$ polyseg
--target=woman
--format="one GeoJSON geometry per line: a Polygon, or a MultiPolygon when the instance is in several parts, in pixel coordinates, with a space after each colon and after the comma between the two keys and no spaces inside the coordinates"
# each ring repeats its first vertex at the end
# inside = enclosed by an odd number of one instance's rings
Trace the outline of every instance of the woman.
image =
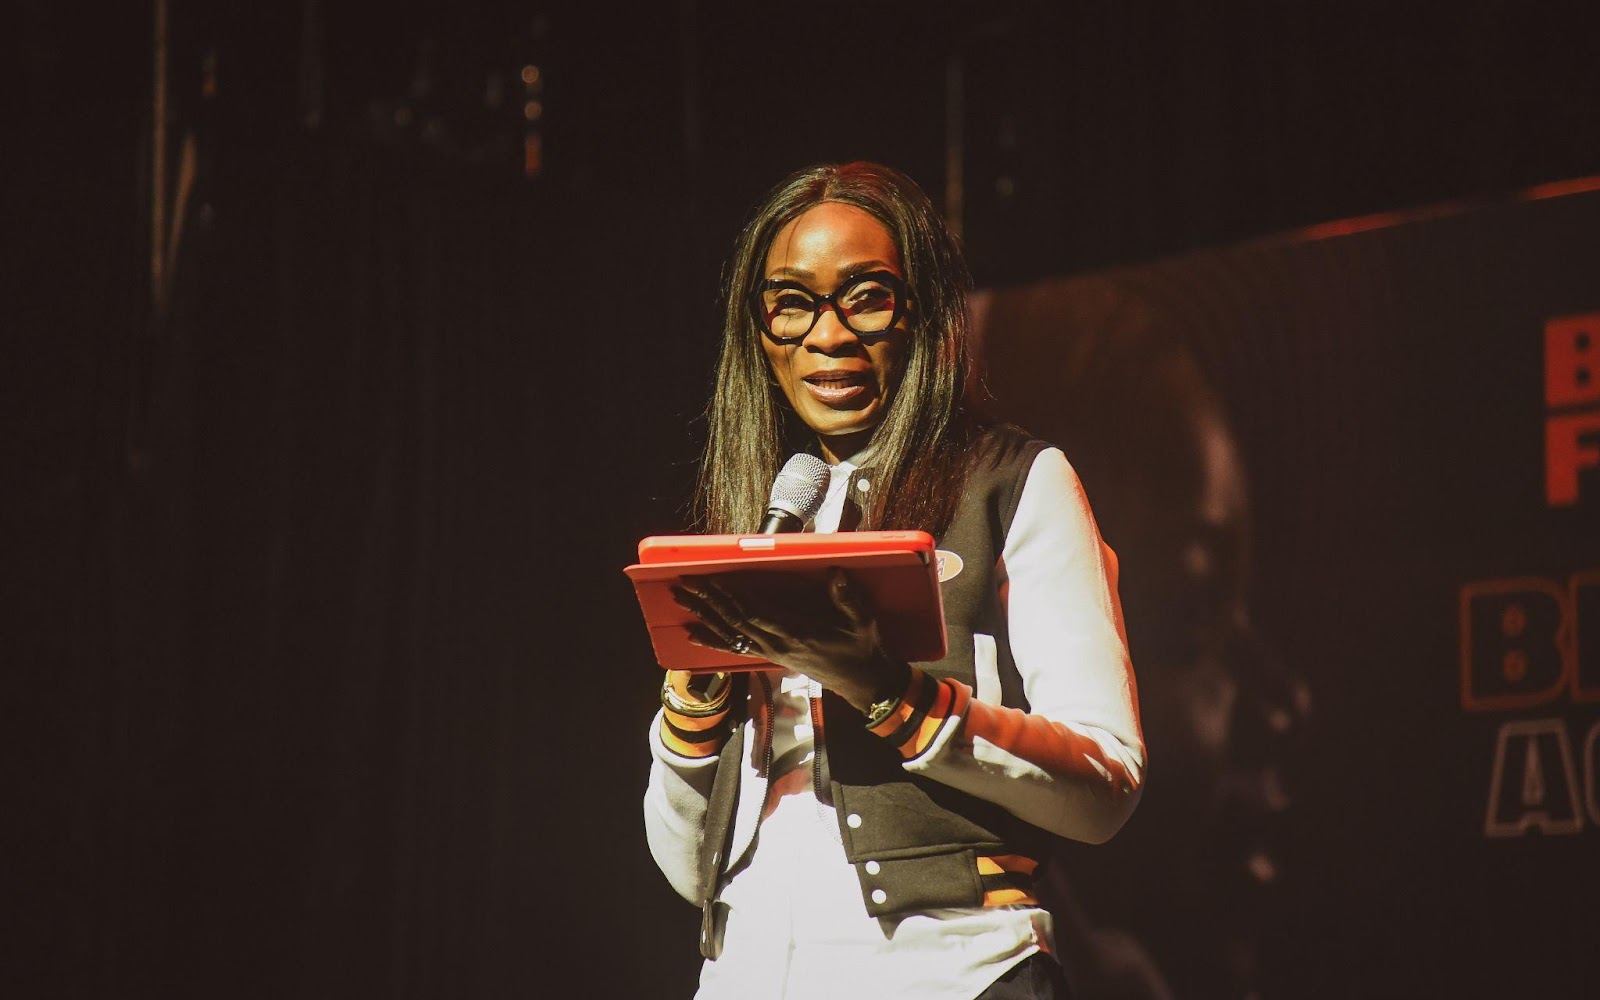
{"type": "Polygon", "coordinates": [[[935,664],[898,663],[879,648],[872,616],[836,573],[822,612],[775,600],[736,575],[692,581],[678,597],[700,620],[695,640],[717,648],[750,648],[782,668],[744,676],[668,674],[651,736],[653,763],[644,807],[651,853],[676,890],[703,907],[701,997],[1064,997],[1050,917],[1032,890],[1059,837],[1099,843],[1119,829],[1136,804],[1144,764],[1134,685],[1116,597],[1114,556],[1100,539],[1079,482],[1062,453],[1011,428],[989,426],[965,405],[967,272],[958,247],[924,194],[908,178],[884,166],[858,163],[802,170],[776,187],[746,226],[733,258],[723,344],[697,503],[702,527],[713,532],[754,531],[778,466],[795,447],[812,447],[830,466],[829,488],[812,530],[919,528],[939,539],[949,655],[935,664]]]}

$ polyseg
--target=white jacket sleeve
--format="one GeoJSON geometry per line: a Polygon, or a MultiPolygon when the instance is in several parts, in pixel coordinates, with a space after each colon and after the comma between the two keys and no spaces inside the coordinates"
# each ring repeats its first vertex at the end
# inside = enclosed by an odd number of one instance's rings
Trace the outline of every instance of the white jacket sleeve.
{"type": "MultiPolygon", "coordinates": [[[[1059,449],[1041,451],[1031,468],[1003,549],[999,596],[1006,614],[1012,652],[1031,709],[1026,711],[998,706],[998,692],[982,691],[982,702],[962,683],[917,675],[912,685],[940,684],[925,724],[914,728],[922,734],[901,747],[907,769],[997,804],[1027,822],[1075,840],[1098,843],[1108,840],[1125,822],[1138,801],[1145,764],[1135,684],[1121,617],[1115,555],[1100,537],[1079,478],[1059,449]]],[[[885,724],[874,731],[883,736],[897,727],[885,724]]]]}
{"type": "Polygon", "coordinates": [[[651,725],[649,740],[652,760],[643,806],[648,846],[656,863],[676,891],[686,899],[697,904],[699,887],[698,856],[704,833],[706,811],[718,763],[717,754],[692,759],[675,753],[664,744],[662,736],[663,714],[658,712],[651,725]]]}

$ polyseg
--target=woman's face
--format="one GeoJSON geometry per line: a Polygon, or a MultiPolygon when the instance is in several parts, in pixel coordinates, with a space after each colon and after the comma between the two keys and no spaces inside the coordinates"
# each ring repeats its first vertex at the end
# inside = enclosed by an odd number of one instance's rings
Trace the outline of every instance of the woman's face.
{"type": "MultiPolygon", "coordinates": [[[[825,458],[832,463],[863,448],[891,402],[908,340],[905,316],[883,333],[860,335],[845,326],[834,309],[825,307],[810,332],[797,342],[781,343],[765,335],[761,339],[775,378],[794,410],[819,438],[825,458]]],[[[766,257],[764,279],[797,282],[818,296],[830,294],[852,278],[871,271],[886,271],[904,279],[901,260],[889,230],[871,214],[853,205],[829,202],[812,207],[778,231],[766,257]]]]}

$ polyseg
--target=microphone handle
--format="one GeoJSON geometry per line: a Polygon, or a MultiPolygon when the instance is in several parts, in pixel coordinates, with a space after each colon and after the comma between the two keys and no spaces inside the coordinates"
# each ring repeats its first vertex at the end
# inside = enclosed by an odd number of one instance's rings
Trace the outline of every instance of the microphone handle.
{"type": "Polygon", "coordinates": [[[790,512],[777,508],[771,508],[767,512],[758,532],[764,535],[802,531],[804,524],[802,520],[790,512]]]}

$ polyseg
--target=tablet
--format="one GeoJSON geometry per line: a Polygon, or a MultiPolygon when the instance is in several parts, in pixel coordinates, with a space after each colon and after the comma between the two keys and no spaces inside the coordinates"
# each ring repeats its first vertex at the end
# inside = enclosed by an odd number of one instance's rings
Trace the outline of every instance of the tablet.
{"type": "Polygon", "coordinates": [[[737,671],[772,667],[766,658],[709,649],[689,642],[687,627],[698,619],[676,603],[669,588],[682,577],[746,571],[767,575],[758,583],[793,593],[797,600],[826,600],[825,580],[834,566],[846,570],[863,603],[876,615],[885,651],[902,660],[924,662],[939,660],[946,654],[945,626],[933,537],[922,531],[865,531],[861,532],[730,535],[649,536],[639,543],[639,562],[623,570],[632,581],[659,665],[666,669],[737,671]]]}

